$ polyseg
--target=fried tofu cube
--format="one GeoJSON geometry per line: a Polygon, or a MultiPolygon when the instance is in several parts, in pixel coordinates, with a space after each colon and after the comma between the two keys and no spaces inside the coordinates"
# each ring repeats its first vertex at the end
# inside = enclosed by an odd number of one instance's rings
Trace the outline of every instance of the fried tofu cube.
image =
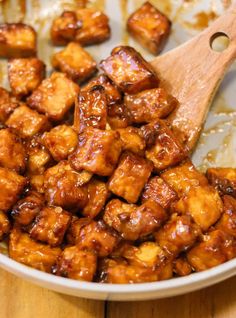
{"type": "Polygon", "coordinates": [[[102,210],[105,205],[106,201],[108,197],[108,189],[106,183],[94,178],[88,183],[88,201],[81,213],[83,216],[91,218],[95,218],[102,210]]]}
{"type": "Polygon", "coordinates": [[[49,151],[54,159],[54,160],[59,161],[67,159],[67,158],[75,149],[77,145],[78,141],[78,137],[76,132],[74,131],[72,127],[65,125],[60,125],[55,127],[48,132],[45,132],[42,137],[42,141],[43,143],[49,151]]]}
{"type": "Polygon", "coordinates": [[[7,23],[5,24],[0,24],[0,57],[7,58],[17,58],[35,56],[36,54],[36,33],[34,29],[30,26],[22,23],[7,23]]]}
{"type": "Polygon", "coordinates": [[[24,146],[20,139],[13,133],[8,129],[1,129],[0,132],[0,166],[11,169],[19,173],[24,173],[26,167],[27,157],[26,151],[24,146]]]}
{"type": "Polygon", "coordinates": [[[82,21],[82,26],[76,32],[75,41],[79,43],[84,46],[88,45],[101,43],[110,38],[111,32],[109,24],[109,18],[105,14],[100,11],[95,10],[91,8],[84,8],[76,10],[77,21],[82,21]]]}
{"type": "Polygon", "coordinates": [[[6,214],[4,214],[1,210],[0,213],[0,242],[4,237],[4,236],[10,233],[10,222],[6,214]]]}
{"type": "Polygon", "coordinates": [[[44,181],[45,195],[47,202],[51,205],[59,206],[67,210],[73,210],[77,211],[84,208],[88,201],[87,189],[84,185],[89,181],[92,176],[89,172],[84,171],[78,172],[72,169],[70,165],[67,161],[61,161],[61,162],[47,170],[44,175],[44,181]]]}
{"type": "Polygon", "coordinates": [[[30,107],[38,111],[38,112],[46,114],[47,117],[55,121],[59,121],[63,119],[65,114],[68,112],[73,105],[76,98],[79,92],[79,86],[69,79],[64,73],[54,72],[49,78],[45,79],[27,100],[30,107]]]}
{"type": "Polygon", "coordinates": [[[79,240],[80,232],[83,227],[91,223],[91,219],[89,218],[84,217],[80,218],[76,216],[72,216],[71,222],[69,227],[67,231],[66,239],[68,244],[72,245],[76,245],[78,240],[79,240]]]}
{"type": "Polygon", "coordinates": [[[158,229],[166,219],[167,215],[164,209],[158,204],[151,200],[146,201],[145,203],[140,206],[125,203],[117,199],[113,199],[107,204],[103,218],[104,222],[111,227],[112,227],[126,240],[130,240],[134,241],[138,239],[146,236],[152,233],[158,229]]]}
{"type": "Polygon", "coordinates": [[[173,265],[173,271],[179,276],[185,276],[190,275],[192,271],[192,267],[191,266],[187,260],[186,257],[182,256],[181,256],[174,260],[173,265]]]}
{"type": "Polygon", "coordinates": [[[61,16],[54,19],[50,30],[51,40],[54,45],[66,45],[68,42],[73,41],[76,35],[77,30],[82,27],[82,21],[78,20],[75,12],[71,11],[64,11],[61,15],[61,16]]]}
{"type": "Polygon", "coordinates": [[[8,61],[8,76],[12,94],[20,98],[28,95],[34,91],[39,85],[45,76],[45,70],[46,66],[42,61],[37,58],[20,58],[16,59],[12,59],[8,61]]]}
{"type": "Polygon", "coordinates": [[[87,126],[88,126],[104,130],[106,128],[107,118],[107,106],[106,95],[103,87],[98,85],[86,91],[81,92],[78,98],[78,101],[75,106],[74,119],[74,128],[78,133],[82,133],[87,126]]]}
{"type": "Polygon", "coordinates": [[[234,168],[209,168],[207,171],[206,175],[211,185],[214,186],[223,196],[223,194],[230,195],[236,198],[236,169],[234,168]]]}
{"type": "Polygon", "coordinates": [[[213,187],[209,186],[202,186],[196,187],[191,188],[187,194],[181,198],[178,202],[174,204],[174,210],[179,213],[186,214],[190,214],[195,222],[199,225],[203,232],[205,231],[219,219],[223,211],[223,204],[221,199],[217,191],[213,187]]]}
{"type": "Polygon", "coordinates": [[[217,223],[215,227],[217,229],[219,229],[228,234],[231,235],[236,238],[236,199],[228,195],[224,195],[226,196],[223,196],[223,200],[224,208],[223,213],[220,219],[217,223]]]}
{"type": "Polygon", "coordinates": [[[51,125],[48,120],[46,116],[38,113],[38,112],[31,109],[24,104],[22,104],[22,105],[15,109],[6,122],[6,125],[14,130],[20,137],[25,138],[33,137],[35,134],[43,132],[49,129],[50,129],[51,125]]]}
{"type": "Polygon", "coordinates": [[[181,252],[186,250],[193,245],[201,233],[199,227],[192,220],[191,216],[187,215],[178,216],[173,214],[170,220],[155,234],[155,238],[157,242],[160,246],[165,251],[171,255],[169,256],[175,257],[181,252]]]}
{"type": "Polygon", "coordinates": [[[63,240],[66,231],[70,223],[71,219],[71,214],[64,210],[60,207],[44,207],[39,213],[36,217],[33,226],[30,231],[30,237],[34,239],[48,244],[51,246],[57,246],[61,244],[63,240]]]}
{"type": "Polygon", "coordinates": [[[48,273],[50,273],[53,265],[55,264],[58,257],[61,253],[61,249],[57,247],[51,247],[48,245],[37,242],[30,238],[30,237],[27,233],[23,233],[20,229],[15,227],[11,232],[10,236],[9,245],[9,256],[16,261],[48,273]]]}
{"type": "Polygon", "coordinates": [[[78,136],[79,142],[78,146],[73,154],[69,157],[69,161],[71,165],[74,169],[78,171],[85,170],[92,173],[102,176],[110,176],[115,168],[119,158],[121,151],[121,143],[119,133],[114,131],[105,131],[97,129],[91,127],[87,127],[85,131],[78,136]]]}
{"type": "Polygon", "coordinates": [[[13,207],[11,211],[11,215],[14,220],[19,224],[23,226],[26,226],[32,223],[35,218],[44,206],[45,202],[43,195],[35,191],[32,191],[27,194],[27,196],[17,202],[13,207]]]}
{"type": "Polygon", "coordinates": [[[66,247],[59,258],[55,267],[54,268],[53,273],[59,276],[65,277],[77,280],[86,281],[92,281],[96,271],[97,265],[97,257],[93,251],[82,250],[77,246],[73,246],[71,247],[66,247]]]}
{"type": "Polygon", "coordinates": [[[19,175],[15,172],[6,168],[1,168],[0,166],[0,190],[1,188],[0,197],[0,209],[4,212],[6,212],[16,203],[24,189],[25,185],[26,185],[27,181],[25,177],[19,175]]]}
{"type": "Polygon", "coordinates": [[[137,124],[144,123],[149,123],[158,119],[167,117],[177,106],[178,104],[177,100],[172,96],[167,93],[163,88],[154,88],[152,89],[143,91],[137,94],[129,95],[125,95],[124,102],[130,113],[132,122],[137,124]]]}
{"type": "Polygon", "coordinates": [[[171,27],[171,21],[167,17],[148,1],[147,1],[128,18],[127,25],[127,29],[130,34],[145,48],[151,52],[152,54],[156,55],[161,52],[161,51],[165,45],[170,33],[171,27]]]}
{"type": "Polygon", "coordinates": [[[142,202],[145,202],[150,199],[156,202],[161,205],[164,209],[168,209],[170,208],[172,203],[179,199],[175,191],[161,178],[157,176],[155,176],[148,181],[145,186],[142,195],[142,202]]]}
{"type": "Polygon", "coordinates": [[[0,123],[3,124],[4,124],[12,112],[19,106],[19,102],[13,97],[12,97],[8,91],[3,88],[0,87],[0,123]]]}
{"type": "Polygon", "coordinates": [[[130,94],[134,94],[146,89],[157,87],[159,81],[154,71],[151,66],[143,58],[136,50],[128,46],[120,46],[113,49],[110,56],[106,60],[101,61],[100,66],[101,68],[112,81],[123,91],[130,94]]]}
{"type": "Polygon", "coordinates": [[[123,198],[130,203],[136,203],[138,200],[142,190],[144,186],[151,174],[153,166],[150,162],[143,158],[129,152],[127,152],[122,155],[117,168],[114,172],[109,181],[108,189],[118,196],[123,198]]]}
{"type": "Polygon", "coordinates": [[[135,154],[142,156],[144,155],[145,151],[146,144],[144,139],[139,129],[131,126],[130,127],[117,129],[118,133],[119,131],[121,142],[122,140],[122,147],[123,151],[129,151],[135,154]]]}
{"type": "Polygon", "coordinates": [[[114,130],[122,128],[126,128],[132,123],[131,120],[128,110],[125,106],[124,104],[113,104],[108,106],[107,121],[110,127],[114,130]]]}
{"type": "Polygon", "coordinates": [[[145,154],[146,158],[153,162],[156,171],[159,172],[172,166],[176,165],[186,158],[187,154],[183,146],[180,141],[176,137],[170,128],[164,120],[159,120],[144,126],[141,128],[145,140],[147,145],[145,154]]]}
{"type": "Polygon", "coordinates": [[[187,254],[187,260],[196,271],[202,271],[213,267],[223,263],[235,257],[236,255],[236,241],[232,237],[220,230],[215,230],[205,235],[204,234],[202,241],[190,250],[187,254]]]}

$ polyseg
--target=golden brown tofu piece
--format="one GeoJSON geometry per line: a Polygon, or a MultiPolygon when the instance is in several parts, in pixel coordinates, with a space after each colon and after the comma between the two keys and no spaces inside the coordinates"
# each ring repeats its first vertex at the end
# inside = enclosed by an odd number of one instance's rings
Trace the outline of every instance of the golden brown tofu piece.
{"type": "Polygon", "coordinates": [[[89,218],[83,218],[85,217],[80,218],[76,216],[72,216],[71,222],[69,227],[67,231],[66,239],[69,245],[76,245],[79,238],[81,229],[85,226],[91,223],[91,219],[89,218]]]}
{"type": "Polygon", "coordinates": [[[187,254],[187,260],[196,271],[202,271],[213,267],[223,263],[235,257],[236,255],[236,241],[232,237],[220,230],[215,230],[205,235],[204,234],[202,241],[190,250],[187,254]]]}
{"type": "Polygon", "coordinates": [[[118,133],[119,131],[121,142],[122,140],[122,147],[123,151],[129,151],[135,154],[142,156],[144,155],[145,151],[146,144],[141,132],[140,131],[138,128],[130,126],[131,127],[117,129],[118,133]]]}
{"type": "Polygon", "coordinates": [[[127,152],[122,154],[119,164],[117,168],[114,172],[109,181],[109,185],[108,187],[110,191],[119,196],[123,198],[130,203],[136,203],[139,197],[144,186],[151,174],[153,166],[150,162],[143,158],[129,152],[127,152]]]}
{"type": "Polygon", "coordinates": [[[3,88],[0,87],[0,123],[4,124],[10,115],[14,110],[16,108],[19,106],[19,102],[13,97],[12,97],[8,91],[3,88]]]}
{"type": "Polygon", "coordinates": [[[201,186],[197,187],[194,187],[190,189],[188,193],[181,198],[178,202],[174,204],[174,210],[179,213],[186,214],[190,214],[195,222],[199,225],[203,232],[205,231],[219,219],[223,211],[223,204],[221,199],[217,191],[213,187],[209,186],[201,186]]]}
{"type": "Polygon", "coordinates": [[[16,203],[24,189],[25,185],[26,185],[27,181],[25,177],[19,175],[15,172],[6,168],[1,168],[0,166],[0,190],[1,188],[0,195],[0,209],[4,212],[6,212],[16,203]]]}
{"type": "Polygon", "coordinates": [[[152,54],[157,55],[164,47],[166,43],[170,33],[171,27],[171,21],[167,17],[148,1],[147,1],[138,9],[133,13],[129,16],[127,23],[127,29],[130,34],[145,48],[149,50],[152,54]]]}
{"type": "Polygon", "coordinates": [[[148,181],[145,186],[144,189],[142,196],[142,202],[145,202],[150,199],[156,202],[161,205],[164,209],[169,209],[172,203],[179,199],[175,191],[161,178],[157,176],[155,176],[148,181]]]}
{"type": "Polygon", "coordinates": [[[113,228],[122,235],[122,239],[135,241],[139,238],[144,237],[152,233],[157,230],[166,219],[167,215],[164,209],[158,204],[150,200],[139,206],[132,204],[128,204],[121,201],[117,199],[113,199],[106,205],[105,212],[103,218],[106,224],[113,228]]]}
{"type": "Polygon", "coordinates": [[[69,161],[73,168],[78,171],[85,170],[92,173],[103,176],[107,176],[111,175],[118,161],[121,151],[121,143],[119,133],[114,131],[105,131],[97,129],[91,127],[87,127],[85,131],[78,137],[79,141],[78,146],[74,153],[69,157],[69,161]]]}
{"type": "Polygon", "coordinates": [[[0,213],[0,242],[4,237],[4,236],[10,233],[10,222],[6,214],[4,214],[1,210],[0,213]]]}
{"type": "Polygon", "coordinates": [[[88,201],[81,213],[83,216],[91,218],[95,218],[102,210],[105,205],[106,201],[108,197],[108,191],[106,183],[97,179],[93,178],[88,184],[88,201]]]}
{"type": "Polygon", "coordinates": [[[186,158],[187,154],[183,146],[167,124],[164,120],[159,120],[146,125],[141,128],[147,147],[145,152],[146,158],[153,162],[156,171],[161,171],[172,166],[176,165],[186,158]]]}
{"type": "Polygon", "coordinates": [[[19,173],[24,173],[26,167],[27,157],[26,151],[24,146],[20,139],[13,133],[8,129],[1,129],[0,132],[0,166],[11,169],[19,173]]]}
{"type": "Polygon", "coordinates": [[[188,160],[175,167],[169,169],[161,174],[161,176],[168,185],[172,187],[172,188],[179,196],[180,197],[188,193],[191,188],[194,187],[203,186],[208,185],[208,182],[205,176],[196,169],[190,160],[188,160]]]}
{"type": "Polygon", "coordinates": [[[78,102],[75,104],[74,121],[74,128],[78,133],[82,133],[88,126],[104,130],[106,128],[107,118],[107,104],[105,91],[103,87],[99,85],[93,87],[86,91],[81,92],[78,98],[78,102]]]}
{"type": "Polygon", "coordinates": [[[73,41],[76,35],[77,30],[82,27],[82,21],[78,20],[75,12],[71,11],[64,11],[61,15],[61,16],[54,19],[50,30],[51,39],[54,45],[66,45],[68,42],[73,41]]]}
{"type": "Polygon", "coordinates": [[[64,73],[54,72],[49,78],[45,79],[27,100],[27,102],[31,108],[36,109],[38,112],[46,114],[47,117],[55,121],[59,121],[63,119],[65,114],[68,112],[73,105],[76,98],[79,92],[79,86],[69,79],[64,73]]]}
{"type": "Polygon", "coordinates": [[[143,91],[137,94],[129,95],[125,95],[124,102],[130,113],[132,122],[137,124],[144,123],[149,123],[158,119],[167,117],[177,106],[178,104],[177,100],[172,96],[167,93],[163,88],[154,88],[152,89],[143,91]]]}
{"type": "Polygon", "coordinates": [[[30,231],[30,237],[34,239],[48,244],[51,246],[57,246],[61,244],[63,240],[66,231],[69,226],[71,219],[71,214],[64,210],[60,207],[44,207],[39,213],[36,217],[33,226],[30,231]]]}
{"type": "Polygon", "coordinates": [[[112,81],[123,91],[130,94],[134,94],[146,89],[157,87],[159,82],[157,76],[151,66],[143,58],[136,50],[128,46],[120,46],[113,49],[110,56],[106,60],[101,61],[100,66],[101,68],[112,81]]]}
{"type": "Polygon", "coordinates": [[[127,109],[124,104],[113,104],[108,106],[107,121],[110,127],[114,130],[127,127],[132,123],[127,109]]]}
{"type": "Polygon", "coordinates": [[[223,200],[224,208],[223,213],[219,221],[216,225],[215,227],[230,235],[231,235],[236,238],[236,199],[233,198],[233,197],[226,195],[224,197],[223,195],[223,200]]]}
{"type": "Polygon", "coordinates": [[[88,182],[92,176],[91,174],[85,171],[79,172],[72,169],[70,165],[67,161],[60,161],[57,165],[50,168],[45,172],[44,177],[45,196],[48,203],[51,205],[59,206],[67,210],[73,210],[77,211],[84,208],[88,201],[87,188],[83,185],[88,182]]]}
{"type": "Polygon", "coordinates": [[[97,265],[97,257],[93,251],[82,250],[77,246],[70,247],[66,247],[58,259],[57,263],[52,272],[58,276],[66,277],[77,280],[88,281],[92,281],[96,271],[97,265]]]}
{"type": "Polygon", "coordinates": [[[35,56],[36,54],[36,33],[34,29],[30,26],[22,23],[7,23],[5,24],[0,24],[0,57],[7,58],[17,58],[35,56]]]}
{"type": "Polygon", "coordinates": [[[22,232],[19,228],[15,227],[11,232],[10,236],[9,245],[9,256],[16,261],[32,267],[40,270],[50,273],[53,265],[55,264],[58,257],[61,253],[61,249],[57,247],[51,247],[48,245],[37,242],[30,238],[28,234],[22,232]]]}
{"type": "Polygon", "coordinates": [[[60,125],[55,127],[48,132],[45,132],[42,137],[42,141],[43,143],[49,151],[54,159],[54,160],[59,161],[67,159],[70,154],[74,151],[76,147],[78,142],[78,138],[77,134],[73,129],[72,127],[65,125],[60,125]]]}
{"type": "Polygon", "coordinates": [[[46,66],[42,61],[37,58],[19,58],[17,59],[12,59],[8,61],[8,76],[11,89],[12,93],[19,98],[26,96],[33,92],[39,85],[45,76],[45,70],[46,66]]]}
{"type": "Polygon", "coordinates": [[[23,226],[26,226],[33,222],[33,221],[38,214],[44,206],[45,202],[43,195],[35,191],[31,191],[22,199],[17,202],[14,206],[11,211],[11,215],[15,221],[19,224],[23,226]]]}
{"type": "Polygon", "coordinates": [[[109,25],[109,19],[105,14],[100,11],[95,10],[91,8],[84,8],[76,10],[76,12],[77,20],[82,22],[82,27],[78,29],[77,28],[75,40],[83,46],[88,45],[100,43],[110,38],[111,31],[109,25]]]}
{"type": "Polygon", "coordinates": [[[68,77],[75,81],[78,81],[79,83],[83,82],[94,75],[95,72],[97,71],[96,62],[88,52],[84,49],[77,43],[71,41],[62,51],[55,53],[52,57],[52,66],[56,69],[62,72],[67,74],[68,77]]]}
{"type": "Polygon", "coordinates": [[[185,276],[190,275],[192,271],[192,267],[191,266],[187,260],[186,257],[182,256],[181,256],[174,260],[173,265],[173,271],[179,276],[185,276]]]}
{"type": "Polygon", "coordinates": [[[24,104],[22,104],[22,105],[15,109],[6,122],[6,125],[14,130],[20,137],[25,138],[33,137],[35,134],[43,132],[49,129],[50,129],[51,125],[48,120],[46,116],[38,113],[37,111],[31,109],[24,104]]]}
{"type": "Polygon", "coordinates": [[[122,96],[119,90],[114,83],[113,84],[105,74],[102,74],[88,82],[89,83],[82,88],[82,92],[90,90],[93,86],[100,85],[104,88],[106,94],[107,102],[109,106],[120,102],[122,98],[122,96]]]}
{"type": "Polygon", "coordinates": [[[173,257],[175,257],[181,252],[186,250],[193,245],[201,233],[199,227],[192,220],[191,216],[187,215],[178,216],[173,214],[171,218],[155,235],[156,240],[162,249],[168,253],[173,257]]]}
{"type": "Polygon", "coordinates": [[[206,173],[206,175],[211,185],[215,187],[220,193],[221,195],[226,194],[230,195],[236,198],[236,169],[234,168],[209,168],[206,173]]]}

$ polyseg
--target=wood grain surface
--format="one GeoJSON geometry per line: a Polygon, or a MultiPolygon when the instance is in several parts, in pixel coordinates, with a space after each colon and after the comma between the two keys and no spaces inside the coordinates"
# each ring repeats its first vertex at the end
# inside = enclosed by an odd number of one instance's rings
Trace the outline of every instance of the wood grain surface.
{"type": "Polygon", "coordinates": [[[160,300],[141,302],[111,302],[107,303],[100,301],[86,300],[53,292],[34,285],[16,277],[0,269],[0,318],[65,318],[155,318],[236,318],[236,277],[214,286],[200,291],[181,296],[160,300]]]}

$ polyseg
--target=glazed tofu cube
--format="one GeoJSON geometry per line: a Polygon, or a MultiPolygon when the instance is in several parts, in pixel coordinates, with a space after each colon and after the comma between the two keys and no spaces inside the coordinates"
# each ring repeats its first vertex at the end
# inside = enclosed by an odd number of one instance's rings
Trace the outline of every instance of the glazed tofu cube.
{"type": "Polygon", "coordinates": [[[80,232],[83,227],[91,223],[91,219],[82,217],[83,218],[79,218],[76,216],[72,216],[71,222],[69,227],[67,231],[66,239],[69,245],[76,245],[78,240],[79,240],[80,232]]]}
{"type": "Polygon", "coordinates": [[[148,181],[145,186],[144,189],[142,196],[142,202],[145,202],[150,199],[161,205],[164,209],[168,209],[170,208],[172,203],[179,199],[175,191],[161,178],[157,176],[155,176],[148,181]]]}
{"type": "Polygon", "coordinates": [[[140,131],[139,129],[131,126],[130,127],[118,129],[116,130],[119,132],[121,141],[122,141],[122,147],[123,151],[129,151],[135,154],[142,156],[144,155],[145,151],[146,144],[141,132],[140,131]]]}
{"type": "Polygon", "coordinates": [[[13,95],[14,95],[20,98],[28,95],[34,91],[39,85],[45,76],[45,70],[46,66],[42,61],[37,58],[20,58],[16,59],[12,59],[8,61],[8,76],[10,85],[13,95]]]}
{"type": "Polygon", "coordinates": [[[152,68],[135,49],[127,46],[120,46],[113,49],[111,53],[111,56],[101,62],[100,65],[101,68],[112,81],[123,91],[127,93],[134,94],[146,89],[157,87],[158,81],[156,74],[152,68]]]}
{"type": "Polygon", "coordinates": [[[18,134],[20,137],[25,138],[33,137],[35,134],[43,132],[49,129],[50,129],[51,125],[48,120],[46,116],[38,113],[38,112],[31,109],[24,104],[22,104],[22,105],[15,109],[6,122],[6,125],[14,130],[16,134],[18,134]]]}
{"type": "Polygon", "coordinates": [[[3,88],[0,87],[0,123],[3,124],[4,124],[12,112],[19,106],[19,102],[13,97],[12,97],[8,91],[3,88]]]}
{"type": "Polygon", "coordinates": [[[27,156],[25,148],[23,144],[19,138],[8,129],[1,129],[0,132],[0,166],[11,169],[19,173],[24,173],[25,167],[26,169],[27,156]]]}
{"type": "Polygon", "coordinates": [[[223,195],[223,200],[224,208],[223,213],[219,221],[216,225],[215,227],[230,235],[231,235],[236,238],[236,199],[233,198],[233,197],[226,195],[224,197],[223,195]]]}
{"type": "Polygon", "coordinates": [[[174,273],[175,273],[179,276],[186,276],[191,274],[192,270],[192,268],[190,264],[184,256],[181,256],[174,260],[173,265],[173,269],[174,273]]]}
{"type": "Polygon", "coordinates": [[[108,39],[110,38],[111,31],[110,30],[108,17],[103,13],[99,11],[97,11],[91,8],[84,8],[76,10],[77,21],[81,21],[82,25],[82,27],[77,30],[76,33],[75,41],[79,43],[84,46],[87,45],[95,44],[103,42],[108,39]]]}
{"type": "Polygon", "coordinates": [[[128,109],[131,116],[132,122],[137,124],[144,123],[149,123],[158,119],[167,117],[177,106],[178,104],[177,100],[172,96],[168,94],[163,88],[155,88],[143,91],[137,94],[129,95],[125,95],[125,100],[124,98],[125,105],[128,109]]]}
{"type": "Polygon", "coordinates": [[[211,185],[215,187],[222,195],[224,194],[234,196],[236,199],[236,169],[234,168],[209,168],[207,171],[206,175],[211,185]]]}
{"type": "Polygon", "coordinates": [[[82,27],[82,21],[77,20],[76,13],[72,11],[64,11],[61,15],[61,16],[54,19],[50,30],[51,39],[54,45],[66,45],[68,42],[73,41],[76,35],[77,30],[82,27]]]}
{"type": "Polygon", "coordinates": [[[181,198],[178,202],[174,204],[174,210],[180,213],[186,214],[190,214],[195,222],[199,225],[202,231],[205,231],[219,219],[223,211],[223,204],[221,199],[217,191],[213,187],[209,186],[202,186],[196,187],[191,188],[187,194],[181,198]]]}
{"type": "Polygon", "coordinates": [[[77,280],[86,281],[92,281],[96,271],[97,265],[97,258],[93,251],[82,250],[77,246],[73,246],[71,247],[66,247],[59,258],[55,267],[54,268],[53,273],[59,276],[65,277],[77,280]]]}
{"type": "Polygon", "coordinates": [[[90,127],[88,127],[83,133],[79,135],[79,143],[77,148],[73,154],[69,158],[70,163],[74,169],[78,171],[85,170],[92,173],[102,176],[107,176],[111,175],[118,161],[121,151],[121,142],[119,137],[119,133],[114,131],[105,131],[97,129],[90,127]]]}
{"type": "Polygon", "coordinates": [[[134,203],[137,202],[142,190],[144,186],[151,174],[153,167],[151,163],[143,158],[128,152],[123,154],[121,158],[118,166],[111,177],[109,183],[109,190],[118,196],[123,198],[130,203],[134,203]]]}
{"type": "Polygon", "coordinates": [[[0,242],[4,237],[5,235],[9,234],[10,230],[10,222],[6,214],[4,214],[1,210],[0,212],[0,242]]]}
{"type": "Polygon", "coordinates": [[[15,227],[11,232],[10,236],[9,245],[9,256],[16,261],[48,273],[50,273],[53,265],[55,264],[58,257],[61,253],[61,249],[57,247],[51,247],[48,245],[37,242],[30,238],[28,234],[24,233],[18,228],[15,227]]]}
{"type": "Polygon", "coordinates": [[[0,57],[7,58],[17,58],[35,56],[36,54],[36,33],[34,29],[30,26],[22,23],[7,23],[5,24],[0,24],[0,57]]]}
{"type": "Polygon", "coordinates": [[[51,246],[57,246],[61,244],[63,240],[66,231],[70,223],[71,219],[71,214],[59,207],[44,207],[38,214],[30,231],[30,237],[34,239],[48,244],[51,246]]]}
{"type": "Polygon", "coordinates": [[[122,98],[122,96],[119,90],[114,83],[113,84],[105,74],[102,74],[90,81],[89,82],[87,85],[82,88],[82,92],[90,90],[93,86],[101,85],[104,89],[106,94],[107,102],[109,106],[120,102],[122,98]]]}
{"type": "Polygon", "coordinates": [[[48,132],[45,132],[42,137],[42,141],[43,143],[49,151],[54,159],[54,160],[59,161],[67,159],[67,158],[75,149],[77,145],[78,141],[78,137],[76,133],[72,128],[72,127],[65,125],[60,125],[55,127],[48,132]]]}
{"type": "Polygon", "coordinates": [[[27,100],[27,102],[31,108],[36,109],[38,112],[46,114],[47,117],[55,121],[59,121],[63,119],[65,114],[68,112],[73,105],[76,98],[79,92],[79,86],[69,79],[66,75],[62,73],[54,72],[50,77],[44,80],[40,85],[27,100]]]}
{"type": "Polygon", "coordinates": [[[146,150],[145,154],[146,158],[153,162],[156,171],[159,172],[163,170],[172,166],[176,165],[184,159],[186,158],[187,154],[183,146],[180,141],[176,137],[170,128],[164,120],[159,120],[144,126],[141,128],[144,138],[146,142],[146,150]]]}
{"type": "Polygon", "coordinates": [[[94,178],[88,183],[88,201],[81,213],[83,216],[91,218],[95,218],[102,210],[105,205],[106,201],[108,197],[108,191],[106,183],[94,178]]]}
{"type": "Polygon", "coordinates": [[[236,241],[232,237],[220,230],[215,230],[203,236],[203,240],[190,250],[187,254],[187,260],[196,271],[202,271],[213,267],[223,263],[235,257],[236,255],[236,241]]]}
{"type": "Polygon", "coordinates": [[[27,196],[17,202],[12,209],[11,214],[12,218],[19,224],[23,226],[26,226],[32,223],[35,218],[41,210],[43,208],[45,201],[43,195],[35,191],[34,191],[27,193],[27,196]]]}
{"type": "Polygon", "coordinates": [[[102,130],[106,128],[107,110],[107,106],[106,95],[103,87],[98,85],[86,91],[81,92],[79,96],[78,101],[75,106],[74,121],[74,128],[78,133],[82,133],[86,127],[90,126],[95,128],[102,129],[102,130]]]}
{"type": "Polygon", "coordinates": [[[92,175],[85,171],[77,172],[72,169],[67,161],[61,161],[61,162],[47,170],[44,175],[44,179],[45,197],[49,205],[59,206],[67,210],[73,210],[77,211],[83,208],[87,203],[88,198],[87,195],[87,188],[83,185],[89,181],[92,175]]]}
{"type": "Polygon", "coordinates": [[[108,106],[107,121],[110,127],[114,130],[127,127],[132,123],[131,120],[128,110],[125,106],[124,104],[113,104],[108,106]]]}
{"type": "Polygon", "coordinates": [[[7,212],[17,201],[22,193],[27,182],[26,178],[17,174],[17,173],[11,170],[4,168],[0,168],[0,190],[1,188],[0,197],[0,208],[3,212],[7,212]]]}
{"type": "Polygon", "coordinates": [[[186,250],[193,245],[201,233],[199,228],[192,220],[191,216],[187,215],[178,216],[173,214],[171,218],[155,235],[156,240],[160,247],[165,251],[171,255],[169,256],[175,257],[181,252],[186,250]]]}
{"type": "Polygon", "coordinates": [[[169,19],[161,12],[154,6],[150,2],[146,2],[130,16],[127,22],[127,29],[130,34],[145,48],[149,50],[152,54],[157,55],[163,48],[169,36],[171,28],[171,23],[169,19]]]}

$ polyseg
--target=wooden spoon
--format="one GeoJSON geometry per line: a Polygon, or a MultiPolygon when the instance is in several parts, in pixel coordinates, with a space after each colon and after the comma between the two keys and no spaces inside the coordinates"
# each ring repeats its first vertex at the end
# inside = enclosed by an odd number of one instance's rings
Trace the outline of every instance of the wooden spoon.
{"type": "Polygon", "coordinates": [[[179,100],[180,105],[169,117],[172,126],[182,133],[186,142],[186,145],[190,152],[192,151],[197,142],[208,112],[210,106],[221,81],[225,73],[236,57],[236,3],[234,3],[225,14],[221,16],[205,30],[194,38],[173,50],[154,59],[151,63],[159,76],[161,80],[161,86],[167,89],[174,96],[179,100]],[[222,52],[215,52],[211,47],[211,43],[217,36],[224,34],[230,39],[229,47],[222,52]]]}

